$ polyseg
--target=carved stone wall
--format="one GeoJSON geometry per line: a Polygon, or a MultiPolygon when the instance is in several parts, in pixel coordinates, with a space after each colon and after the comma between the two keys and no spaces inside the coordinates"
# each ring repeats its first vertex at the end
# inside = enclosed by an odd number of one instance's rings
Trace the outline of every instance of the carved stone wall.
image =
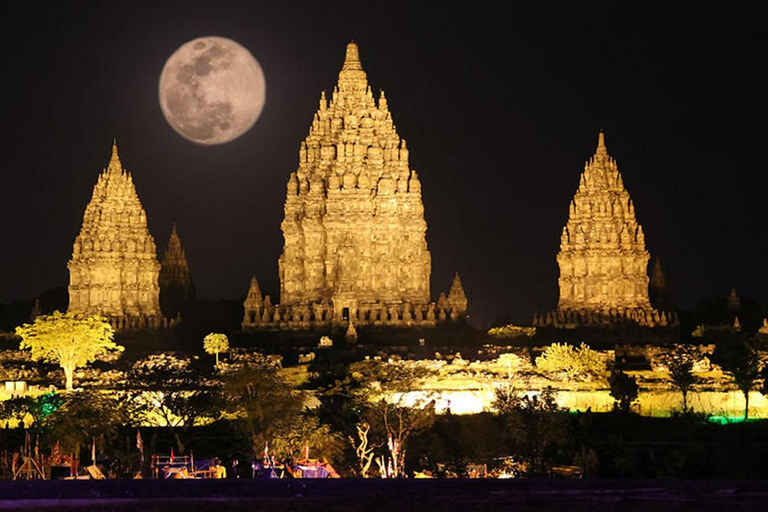
{"type": "Polygon", "coordinates": [[[117,145],[113,144],[111,159],[107,167],[100,175],[84,214],[82,228],[74,243],[72,257],[68,264],[70,276],[69,293],[69,311],[107,316],[117,328],[130,328],[159,327],[163,322],[159,305],[158,274],[161,267],[157,259],[155,241],[148,231],[146,215],[137,195],[131,174],[124,170],[118,155],[117,145]]]}

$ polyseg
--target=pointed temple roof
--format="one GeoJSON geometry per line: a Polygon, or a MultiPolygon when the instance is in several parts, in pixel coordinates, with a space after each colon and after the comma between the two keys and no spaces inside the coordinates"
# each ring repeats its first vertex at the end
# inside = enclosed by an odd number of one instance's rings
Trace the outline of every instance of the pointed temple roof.
{"type": "Polygon", "coordinates": [[[739,296],[736,291],[735,287],[732,287],[730,291],[729,295],[727,299],[727,308],[733,312],[739,310],[741,306],[741,301],[739,296]]]}
{"type": "MultiPolygon", "coordinates": [[[[323,91],[307,138],[301,145],[299,158],[300,166],[297,172],[298,178],[326,178],[335,174],[342,176],[348,170],[365,176],[364,182],[374,186],[378,177],[405,174],[405,180],[410,176],[407,145],[398,135],[383,91],[377,104],[367,80],[367,76],[361,65],[358,48],[355,43],[348,43],[346,50],[345,60],[338,77],[338,81],[329,101],[323,91]]],[[[414,172],[413,180],[419,181],[414,172]]]]}
{"type": "Polygon", "coordinates": [[[148,232],[146,214],[137,194],[131,174],[124,169],[120,160],[116,141],[114,140],[109,164],[101,173],[93,190],[92,197],[85,211],[83,223],[79,238],[105,238],[112,239],[119,238],[124,240],[131,236],[140,238],[142,247],[145,241],[153,246],[147,249],[154,251],[154,241],[148,232]]]}
{"type": "Polygon", "coordinates": [[[174,318],[186,310],[195,299],[196,291],[193,279],[185,252],[175,223],[174,222],[159,274],[160,298],[161,309],[166,317],[174,318]]]}
{"type": "Polygon", "coordinates": [[[188,269],[188,264],[185,253],[178,233],[175,221],[172,225],[172,230],[165,253],[163,263],[165,266],[166,262],[176,264],[188,269]]]}
{"type": "Polygon", "coordinates": [[[652,271],[649,287],[649,297],[652,307],[657,309],[666,310],[670,308],[670,303],[667,288],[666,279],[661,265],[660,258],[656,257],[652,271]]]}
{"type": "Polygon", "coordinates": [[[260,307],[263,303],[263,297],[261,292],[259,286],[257,278],[254,275],[251,280],[245,303],[247,308],[249,306],[256,307],[260,307]]]}
{"type": "Polygon", "coordinates": [[[191,286],[192,278],[186,254],[179,236],[175,222],[174,222],[162,263],[160,282],[161,288],[165,288],[172,282],[178,285],[185,286],[191,286]]]}
{"type": "Polygon", "coordinates": [[[458,270],[456,272],[446,300],[448,306],[455,307],[459,313],[465,313],[468,305],[468,300],[464,291],[458,270]]]}
{"type": "Polygon", "coordinates": [[[661,265],[660,258],[656,257],[653,268],[650,283],[650,287],[660,289],[666,289],[666,285],[667,287],[665,276],[661,265]]]}

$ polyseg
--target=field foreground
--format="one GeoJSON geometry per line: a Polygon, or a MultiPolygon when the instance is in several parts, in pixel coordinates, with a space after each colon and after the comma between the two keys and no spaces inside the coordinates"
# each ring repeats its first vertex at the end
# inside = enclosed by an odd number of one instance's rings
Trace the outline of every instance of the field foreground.
{"type": "Polygon", "coordinates": [[[153,480],[0,482],[0,510],[115,511],[136,511],[149,512],[171,510],[190,512],[216,509],[231,512],[253,510],[289,512],[294,510],[355,511],[397,510],[440,511],[486,510],[539,511],[617,511],[626,512],[709,511],[738,510],[742,512],[764,510],[768,499],[768,482],[760,480],[473,480],[459,479],[433,480],[279,480],[263,481],[229,479],[201,481],[163,481],[153,480]]]}

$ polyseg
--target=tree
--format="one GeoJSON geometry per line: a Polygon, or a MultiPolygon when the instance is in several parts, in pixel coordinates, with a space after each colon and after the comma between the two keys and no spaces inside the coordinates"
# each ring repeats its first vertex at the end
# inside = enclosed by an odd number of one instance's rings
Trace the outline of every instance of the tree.
{"type": "Polygon", "coordinates": [[[584,343],[577,349],[566,343],[553,343],[544,351],[542,355],[536,358],[536,366],[545,372],[565,374],[568,379],[583,378],[599,374],[605,370],[605,364],[597,352],[584,343]]]}
{"type": "Polygon", "coordinates": [[[5,422],[15,423],[23,427],[37,426],[60,407],[64,400],[63,396],[55,393],[47,393],[33,397],[29,395],[14,397],[6,400],[0,401],[0,426],[5,422]]]}
{"type": "MultiPolygon", "coordinates": [[[[386,448],[382,458],[376,459],[380,467],[385,460],[392,460],[392,469],[388,476],[404,476],[408,441],[412,435],[433,426],[435,418],[435,400],[417,399],[409,403],[407,393],[417,388],[419,383],[433,374],[430,370],[411,361],[392,359],[384,361],[375,358],[369,360],[357,362],[350,365],[350,376],[357,384],[352,390],[357,408],[361,413],[356,427],[370,425],[378,441],[374,444],[376,448],[386,448]]],[[[357,453],[361,469],[365,466],[364,453],[357,453]]]]}
{"type": "Polygon", "coordinates": [[[52,315],[45,315],[36,318],[33,324],[25,324],[16,328],[16,334],[22,338],[20,349],[30,349],[34,361],[43,360],[58,363],[64,371],[67,391],[73,390],[73,378],[75,370],[111,352],[121,352],[124,348],[113,341],[114,331],[102,316],[91,316],[55,311],[52,315]]]}
{"type": "Polygon", "coordinates": [[[385,361],[377,358],[351,363],[348,368],[338,368],[322,376],[316,375],[315,380],[320,386],[323,403],[331,403],[341,419],[339,424],[355,450],[359,475],[365,477],[373,460],[387,468],[387,474],[393,476],[404,475],[407,444],[412,435],[429,427],[434,423],[434,401],[420,400],[409,402],[407,393],[416,388],[421,380],[434,374],[431,370],[412,361],[402,361],[395,358],[385,361]],[[380,457],[375,456],[374,450],[379,450],[380,457]]]}
{"type": "Polygon", "coordinates": [[[301,428],[292,429],[294,433],[285,431],[288,426],[297,426],[304,407],[304,395],[292,388],[279,373],[281,367],[279,359],[256,353],[249,356],[238,356],[221,373],[224,392],[224,410],[248,436],[252,450],[257,454],[267,441],[274,447],[273,440],[285,435],[278,443],[282,455],[287,455],[296,447],[291,440],[296,430],[306,430],[301,428]]]}
{"type": "Polygon", "coordinates": [[[57,409],[42,420],[42,425],[45,437],[51,446],[58,441],[64,451],[70,453],[78,453],[95,441],[103,451],[108,443],[116,439],[120,428],[131,423],[134,417],[130,401],[122,400],[119,394],[112,392],[105,392],[90,390],[79,390],[81,391],[66,394],[57,409]]]}
{"type": "Polygon", "coordinates": [[[525,460],[528,474],[543,474],[551,463],[551,455],[560,443],[564,443],[568,435],[567,412],[558,406],[553,391],[549,386],[538,395],[521,394],[508,387],[495,388],[494,409],[506,419],[507,429],[515,452],[525,460]]]}
{"type": "Polygon", "coordinates": [[[209,354],[215,354],[217,367],[219,363],[219,352],[226,352],[229,348],[229,342],[228,338],[225,334],[217,333],[210,333],[203,339],[205,352],[209,354]]]}
{"type": "Polygon", "coordinates": [[[698,380],[698,378],[693,372],[694,365],[701,360],[701,353],[697,346],[678,344],[666,356],[666,361],[669,371],[670,378],[672,383],[683,395],[683,413],[688,413],[688,394],[698,380]]]}
{"type": "Polygon", "coordinates": [[[320,423],[318,419],[309,411],[305,410],[297,414],[288,415],[276,419],[274,427],[269,430],[271,434],[270,451],[280,460],[302,459],[304,448],[309,447],[311,453],[326,459],[336,460],[343,450],[343,443],[339,434],[332,431],[329,425],[320,423]]]}
{"type": "Polygon", "coordinates": [[[168,427],[175,437],[178,451],[184,453],[184,444],[179,432],[187,432],[193,426],[218,419],[222,411],[218,404],[219,398],[209,365],[205,366],[197,359],[178,358],[169,354],[151,355],[150,357],[136,362],[128,373],[126,388],[128,398],[135,406],[145,424],[162,427],[168,427]]]}
{"type": "Polygon", "coordinates": [[[639,387],[636,378],[627,374],[619,369],[613,368],[608,380],[610,388],[610,394],[614,399],[618,406],[619,410],[626,413],[630,411],[631,404],[637,399],[639,392],[639,387]]]}
{"type": "Polygon", "coordinates": [[[718,345],[715,354],[717,362],[722,366],[723,370],[730,374],[739,390],[743,393],[745,400],[745,407],[744,420],[748,419],[749,407],[749,394],[756,384],[760,376],[760,363],[759,356],[750,344],[748,339],[742,337],[741,339],[735,339],[730,343],[725,343],[718,345]]]}
{"type": "Polygon", "coordinates": [[[348,439],[355,451],[355,454],[358,460],[358,466],[359,476],[367,479],[369,470],[373,461],[375,454],[375,447],[370,444],[368,437],[370,430],[370,425],[364,422],[356,425],[356,439],[350,435],[348,439]]]}

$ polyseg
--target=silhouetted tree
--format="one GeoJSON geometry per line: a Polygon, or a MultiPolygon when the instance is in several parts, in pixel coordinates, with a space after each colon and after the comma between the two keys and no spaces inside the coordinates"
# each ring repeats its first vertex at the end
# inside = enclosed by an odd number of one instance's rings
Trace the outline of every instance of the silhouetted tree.
{"type": "Polygon", "coordinates": [[[566,411],[558,406],[552,389],[548,387],[538,395],[519,394],[511,388],[496,388],[493,406],[505,419],[514,450],[527,462],[528,474],[544,474],[551,464],[551,455],[558,445],[566,441],[568,434],[566,411]]]}
{"type": "Polygon", "coordinates": [[[631,404],[638,398],[639,392],[639,387],[636,378],[627,374],[618,368],[613,368],[608,380],[610,388],[610,394],[614,399],[620,411],[627,413],[630,411],[631,404]]]}
{"type": "Polygon", "coordinates": [[[133,403],[145,423],[155,426],[168,427],[175,437],[179,453],[184,453],[185,447],[181,435],[203,420],[208,421],[218,419],[221,415],[218,389],[209,368],[196,359],[179,358],[168,354],[150,356],[135,363],[129,372],[126,389],[128,399],[133,403]]]}
{"type": "Polygon", "coordinates": [[[668,367],[670,379],[672,383],[683,395],[683,413],[688,413],[688,394],[698,380],[698,378],[693,372],[694,364],[701,360],[701,353],[698,347],[690,345],[678,344],[667,354],[666,361],[668,367]]]}
{"type": "Polygon", "coordinates": [[[745,405],[744,420],[748,419],[749,409],[749,394],[755,387],[760,377],[760,363],[759,356],[750,344],[749,339],[742,335],[740,339],[735,339],[730,343],[718,345],[715,355],[716,361],[720,364],[724,371],[731,375],[736,385],[745,397],[745,405]]]}

